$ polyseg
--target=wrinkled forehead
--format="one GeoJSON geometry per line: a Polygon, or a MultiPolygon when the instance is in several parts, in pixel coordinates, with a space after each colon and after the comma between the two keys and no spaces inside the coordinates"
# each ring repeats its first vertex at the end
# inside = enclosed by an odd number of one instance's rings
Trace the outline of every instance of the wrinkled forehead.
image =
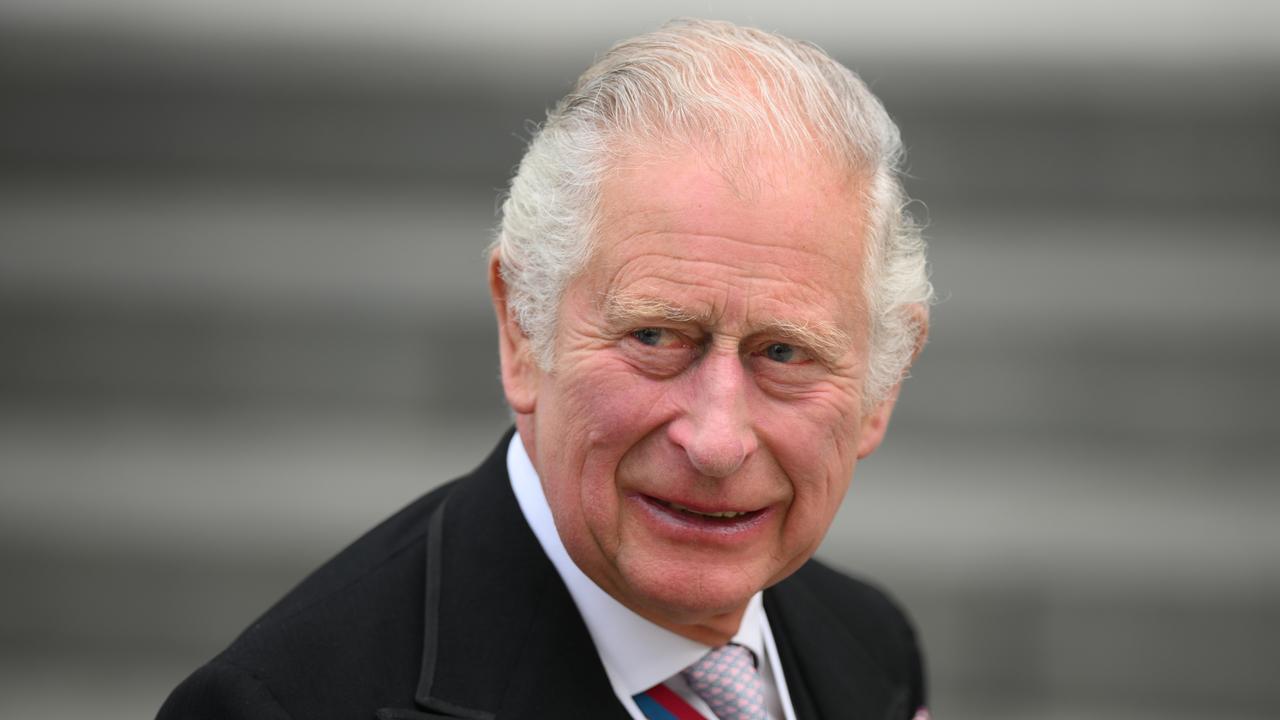
{"type": "Polygon", "coordinates": [[[731,134],[712,137],[671,135],[656,141],[618,138],[601,178],[597,219],[608,220],[609,213],[635,201],[665,199],[674,208],[701,202],[736,200],[754,205],[787,203],[799,209],[808,208],[805,220],[814,220],[820,211],[865,217],[870,174],[857,167],[848,166],[813,149],[798,151],[779,145],[773,139],[754,136],[736,137],[731,134]],[[643,175],[648,183],[637,186],[632,180],[643,175]],[[681,191],[669,192],[675,185],[681,191]]]}
{"type": "Polygon", "coordinates": [[[664,143],[634,145],[628,152],[618,153],[601,179],[596,234],[598,240],[661,229],[692,233],[752,235],[783,244],[828,244],[839,257],[861,255],[868,216],[866,190],[870,178],[829,162],[817,153],[793,154],[767,144],[744,143],[734,146],[737,150],[728,162],[723,152],[724,144],[697,143],[683,139],[672,139],[664,143]]]}
{"type": "MultiPolygon", "coordinates": [[[[787,157],[777,153],[760,153],[743,167],[725,168],[714,154],[697,147],[679,152],[666,145],[653,154],[632,153],[611,169],[602,185],[594,251],[588,266],[606,292],[641,268],[680,282],[682,274],[705,274],[702,282],[718,284],[771,282],[771,294],[786,295],[788,285],[838,297],[860,310],[866,222],[860,181],[816,159],[787,157]],[[691,263],[677,267],[676,260],[691,263]]],[[[816,296],[809,301],[824,305],[816,296]]]]}

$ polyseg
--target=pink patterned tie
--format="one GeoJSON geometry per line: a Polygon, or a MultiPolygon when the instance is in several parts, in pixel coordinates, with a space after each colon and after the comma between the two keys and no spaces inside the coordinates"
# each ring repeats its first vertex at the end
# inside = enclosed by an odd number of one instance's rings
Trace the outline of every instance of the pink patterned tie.
{"type": "Polygon", "coordinates": [[[750,650],[742,646],[729,644],[713,650],[681,673],[697,695],[704,700],[720,720],[767,720],[763,681],[756,670],[754,656],[750,650]]]}

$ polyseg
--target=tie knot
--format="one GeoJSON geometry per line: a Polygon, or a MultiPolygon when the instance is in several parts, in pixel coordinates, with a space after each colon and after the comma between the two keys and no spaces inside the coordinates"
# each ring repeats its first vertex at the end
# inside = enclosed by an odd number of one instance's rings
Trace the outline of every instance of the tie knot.
{"type": "Polygon", "coordinates": [[[741,645],[728,644],[714,649],[681,673],[689,685],[709,706],[720,720],[761,720],[766,719],[763,682],[756,669],[754,653],[741,645]]]}

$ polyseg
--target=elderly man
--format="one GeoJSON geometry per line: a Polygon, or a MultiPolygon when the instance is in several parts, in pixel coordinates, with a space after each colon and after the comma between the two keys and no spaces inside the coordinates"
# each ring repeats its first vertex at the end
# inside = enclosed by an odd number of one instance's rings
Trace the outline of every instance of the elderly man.
{"type": "Polygon", "coordinates": [[[173,693],[161,718],[472,718],[841,718],[906,720],[925,715],[920,651],[907,620],[883,594],[811,560],[849,486],[855,465],[882,442],[904,371],[925,340],[930,295],[920,234],[903,212],[898,131],[860,79],[812,46],[724,23],[685,21],[619,44],[584,74],[534,138],[512,183],[489,266],[489,283],[497,315],[503,384],[517,427],[478,470],[419,499],[326,564],[173,693]]]}

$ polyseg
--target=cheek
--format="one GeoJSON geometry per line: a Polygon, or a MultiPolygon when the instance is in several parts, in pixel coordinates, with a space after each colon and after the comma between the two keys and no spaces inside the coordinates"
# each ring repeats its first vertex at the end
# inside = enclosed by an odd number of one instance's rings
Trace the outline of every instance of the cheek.
{"type": "Polygon", "coordinates": [[[860,399],[856,393],[837,386],[829,386],[802,399],[768,399],[755,412],[757,430],[771,440],[771,446],[781,462],[808,467],[816,465],[850,465],[854,458],[861,425],[860,399]]]}
{"type": "Polygon", "coordinates": [[[557,375],[553,402],[541,405],[538,412],[548,419],[540,431],[540,440],[558,460],[552,464],[560,475],[571,478],[581,487],[582,500],[587,512],[616,504],[609,496],[616,495],[616,473],[618,465],[624,456],[663,423],[664,392],[661,383],[636,375],[632,369],[618,362],[605,360],[592,365],[581,365],[565,369],[557,375]]]}
{"type": "Polygon", "coordinates": [[[780,403],[764,416],[768,419],[757,426],[782,470],[790,480],[794,493],[792,506],[788,514],[787,531],[799,541],[816,533],[820,540],[839,506],[849,486],[855,463],[859,426],[857,397],[843,396],[813,399],[804,403],[780,403]]]}
{"type": "Polygon", "coordinates": [[[633,370],[616,361],[600,363],[593,367],[565,376],[562,395],[564,402],[558,413],[570,424],[581,428],[582,439],[591,447],[615,447],[646,431],[654,412],[655,399],[662,394],[654,382],[636,375],[633,370]]]}

